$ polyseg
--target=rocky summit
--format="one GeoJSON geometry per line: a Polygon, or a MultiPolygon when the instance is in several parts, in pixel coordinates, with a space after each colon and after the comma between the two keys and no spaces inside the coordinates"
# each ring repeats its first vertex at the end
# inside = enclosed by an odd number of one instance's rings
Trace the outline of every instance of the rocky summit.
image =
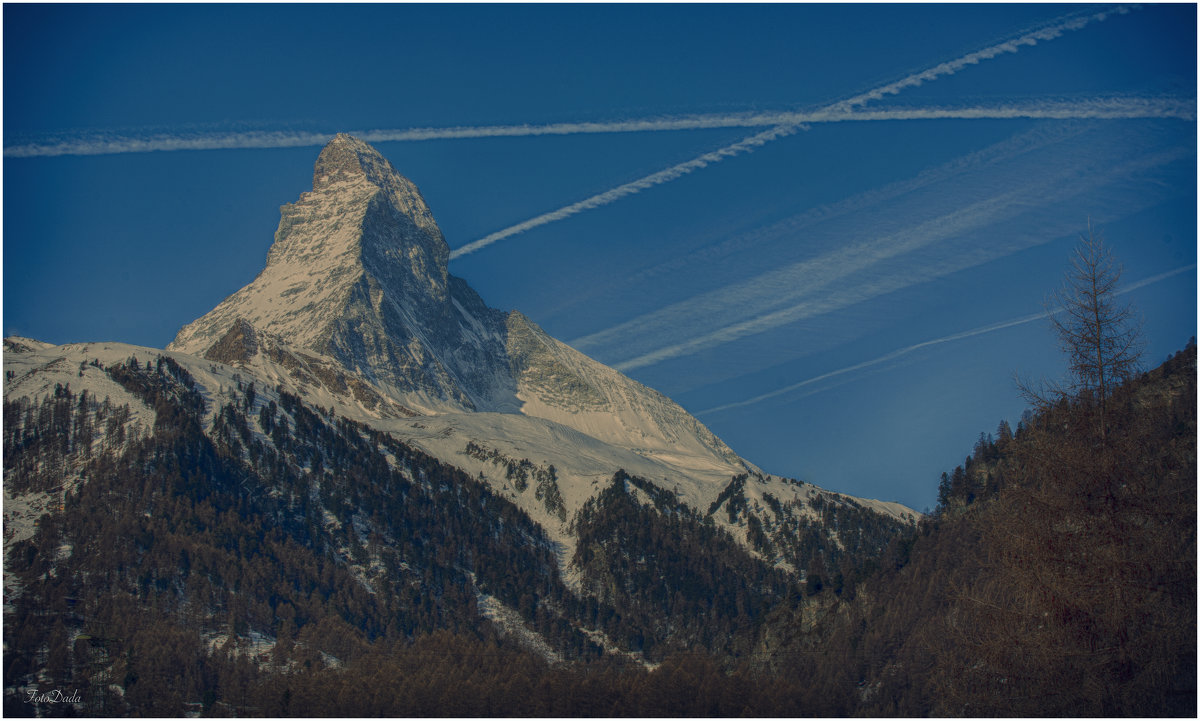
{"type": "Polygon", "coordinates": [[[281,209],[281,219],[263,271],[249,284],[201,318],[183,328],[167,349],[202,355],[211,351],[232,329],[249,327],[283,339],[297,350],[323,356],[415,406],[430,410],[515,410],[514,389],[504,357],[504,315],[486,307],[477,294],[447,271],[448,247],[418,189],[372,147],[344,133],[335,137],[322,151],[314,168],[313,189],[281,209]]]}
{"type": "Polygon", "coordinates": [[[312,190],[281,209],[281,220],[264,269],[251,283],[184,328],[167,349],[309,381],[336,396],[355,399],[370,415],[380,417],[488,412],[544,419],[646,458],[655,458],[685,471],[700,469],[721,479],[754,468],[671,400],[553,339],[522,313],[493,310],[462,280],[448,273],[449,249],[418,189],[369,144],[341,133],[323,148],[315,164],[312,190]]]}

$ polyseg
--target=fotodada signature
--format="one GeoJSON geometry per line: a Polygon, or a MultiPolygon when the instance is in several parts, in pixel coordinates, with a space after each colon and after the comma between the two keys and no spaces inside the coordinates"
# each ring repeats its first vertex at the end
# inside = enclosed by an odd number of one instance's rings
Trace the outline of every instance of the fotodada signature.
{"type": "Polygon", "coordinates": [[[25,700],[27,704],[46,704],[68,703],[75,704],[82,703],[83,700],[78,690],[74,690],[67,694],[58,689],[44,691],[36,690],[27,691],[25,700]]]}

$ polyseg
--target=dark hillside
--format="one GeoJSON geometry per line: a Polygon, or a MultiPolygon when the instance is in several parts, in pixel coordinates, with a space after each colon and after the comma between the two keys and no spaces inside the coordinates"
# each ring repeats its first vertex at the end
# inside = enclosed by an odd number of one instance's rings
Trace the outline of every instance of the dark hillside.
{"type": "MultiPolygon", "coordinates": [[[[65,495],[61,510],[43,517],[33,538],[15,543],[6,556],[5,664],[6,713],[53,712],[54,705],[18,702],[29,689],[79,688],[89,713],[176,716],[197,705],[216,714],[232,712],[237,691],[270,670],[336,668],[351,661],[374,641],[406,642],[443,628],[483,641],[492,633],[476,606],[486,595],[521,611],[525,621],[571,659],[600,653],[565,617],[574,600],[560,580],[553,546],[531,519],[478,481],[374,430],[314,411],[286,392],[267,402],[251,385],[217,411],[210,436],[200,422],[205,403],[184,371],[170,363],[130,362],[105,369],[110,377],[157,409],[154,433],[118,450],[105,451],[82,465],[83,482],[65,495]],[[247,648],[253,638],[264,642],[269,654],[247,648]],[[257,423],[269,442],[249,431],[257,423]]],[[[43,403],[5,403],[5,462],[41,467],[63,467],[97,413],[118,413],[62,386],[43,403]]]]}
{"type": "Polygon", "coordinates": [[[799,594],[788,575],[757,560],[724,531],[662,489],[622,471],[615,474],[609,486],[579,510],[573,524],[580,540],[572,563],[581,569],[589,600],[600,603],[595,624],[650,658],[659,661],[667,652],[701,648],[732,657],[744,652],[764,611],[799,594]],[[653,498],[654,506],[636,501],[633,488],[653,498]]]}
{"type": "MultiPolygon", "coordinates": [[[[768,714],[804,708],[799,691],[776,680],[729,673],[768,609],[796,597],[791,578],[751,555],[724,531],[647,481],[617,473],[611,487],[575,518],[585,594],[573,594],[560,578],[555,546],[525,513],[481,482],[392,438],[277,390],[267,393],[239,380],[237,393],[206,416],[206,402],[185,370],[164,357],[143,363],[133,358],[100,370],[156,411],[152,433],[120,437],[131,410],[60,385],[48,397],[4,402],[4,456],[25,486],[58,494],[60,505],[41,518],[32,537],[12,543],[5,556],[6,597],[4,667],[6,715],[365,715],[519,714],[540,715],[768,714]],[[664,662],[657,673],[601,648],[605,635],[616,647],[664,662]],[[483,605],[501,604],[517,617],[497,627],[480,616],[483,605]],[[517,625],[549,646],[549,654],[529,650],[517,625]],[[65,469],[77,469],[80,483],[67,482],[65,469]],[[102,429],[103,444],[90,441],[102,429]]],[[[538,485],[553,489],[553,469],[533,469],[538,485]]]]}
{"type": "Polygon", "coordinates": [[[1107,401],[1105,433],[1098,435],[1094,405],[1079,398],[1027,419],[1011,438],[982,439],[973,456],[945,482],[938,513],[906,541],[893,544],[883,572],[867,583],[855,603],[832,603],[821,618],[789,618],[776,628],[783,641],[773,656],[778,669],[805,667],[829,695],[853,699],[844,710],[876,715],[1137,716],[1195,716],[1196,708],[1196,349],[1194,343],[1158,368],[1122,385],[1107,401]],[[812,657],[844,660],[844,664],[812,664],[812,657]]]}
{"type": "MultiPolygon", "coordinates": [[[[573,518],[580,591],[567,590],[553,544],[528,516],[480,482],[389,437],[284,393],[245,386],[211,414],[187,373],[167,360],[116,364],[103,372],[157,411],[152,433],[120,438],[131,411],[62,385],[45,398],[4,403],[4,460],[30,489],[59,493],[62,505],[42,517],[33,537],[12,543],[5,557],[5,713],[11,715],[78,713],[136,715],[674,715],[1194,715],[1196,708],[1196,352],[1194,344],[1161,367],[1122,385],[1108,399],[1102,425],[1086,400],[1067,401],[980,441],[966,463],[944,478],[938,512],[879,553],[885,532],[864,534],[839,557],[814,558],[806,583],[749,552],[711,522],[714,512],[751,516],[741,476],[706,514],[679,503],[674,494],[622,471],[573,518]],[[481,619],[481,604],[502,603],[553,650],[534,653],[519,635],[481,619]],[[64,704],[47,695],[62,689],[79,692],[64,704]],[[661,664],[654,671],[632,661],[629,653],[661,664]],[[831,583],[815,582],[822,566],[831,583]]],[[[766,499],[760,553],[783,547],[767,533],[790,517],[766,499]]],[[[551,489],[554,473],[508,459],[505,463],[551,489]]],[[[854,508],[818,509],[854,527],[854,508]]]]}

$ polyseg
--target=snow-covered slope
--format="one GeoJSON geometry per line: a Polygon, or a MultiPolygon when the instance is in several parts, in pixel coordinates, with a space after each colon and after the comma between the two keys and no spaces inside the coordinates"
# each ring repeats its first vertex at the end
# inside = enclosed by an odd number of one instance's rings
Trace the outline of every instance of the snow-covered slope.
{"type": "MultiPolygon", "coordinates": [[[[680,445],[674,450],[661,426],[641,420],[636,411],[660,414],[663,424],[682,421],[672,416],[674,405],[661,396],[633,396],[640,406],[621,396],[623,384],[600,373],[593,383],[594,405],[577,417],[540,399],[548,415],[558,414],[588,428],[583,430],[551,418],[530,414],[462,411],[420,415],[384,395],[381,389],[331,365],[330,359],[282,348],[278,339],[261,332],[249,337],[239,331],[234,342],[226,338],[218,349],[231,355],[232,364],[186,353],[117,343],[89,343],[55,346],[26,339],[6,341],[4,398],[10,403],[24,398],[39,404],[60,386],[130,410],[121,430],[124,445],[151,433],[155,425],[155,411],[114,381],[102,370],[135,359],[144,364],[169,356],[190,374],[206,404],[203,426],[211,429],[219,408],[238,399],[238,390],[255,384],[259,407],[280,399],[276,387],[305,399],[306,403],[370,425],[471,474],[527,512],[559,544],[562,567],[571,578],[568,562],[576,547],[568,523],[582,505],[608,484],[618,468],[674,493],[676,499],[701,512],[709,508],[736,475],[747,470],[710,452],[685,430],[677,435],[680,445]],[[644,445],[633,449],[607,438],[622,440],[637,432],[644,445]],[[230,350],[240,345],[254,351],[242,356],[230,350]],[[608,417],[598,408],[617,407],[616,416],[608,417]],[[523,468],[514,476],[508,466],[523,468]],[[660,405],[644,405],[661,398],[660,405]]],[[[901,505],[854,498],[806,484],[754,473],[745,485],[747,508],[773,523],[764,511],[767,495],[815,519],[811,506],[815,495],[861,505],[888,516],[908,521],[916,514],[901,505]]],[[[66,468],[66,486],[54,493],[10,493],[6,467],[5,525],[7,543],[30,536],[38,518],[61,503],[62,493],[79,480],[66,468]]],[[[589,369],[594,362],[542,334],[541,339],[563,364],[578,364],[575,370],[553,382],[543,372],[535,373],[543,388],[589,369]]],[[[747,544],[745,517],[731,521],[725,512],[712,517],[747,544]]],[[[97,423],[96,449],[114,446],[97,423]]],[[[254,431],[261,442],[271,443],[264,432],[254,431]]],[[[544,358],[535,367],[553,367],[544,358]]]]}
{"type": "Polygon", "coordinates": [[[682,469],[711,467],[714,460],[723,468],[745,469],[749,465],[697,420],[665,396],[588,357],[548,335],[521,313],[514,311],[508,315],[508,351],[518,385],[518,397],[523,401],[522,412],[527,415],[550,420],[573,428],[605,442],[631,449],[640,454],[682,469]]]}

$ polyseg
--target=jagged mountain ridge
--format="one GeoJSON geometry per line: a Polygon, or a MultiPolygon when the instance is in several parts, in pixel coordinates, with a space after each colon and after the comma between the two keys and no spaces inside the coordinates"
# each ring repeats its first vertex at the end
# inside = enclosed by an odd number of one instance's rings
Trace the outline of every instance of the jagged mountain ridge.
{"type": "MultiPolygon", "coordinates": [[[[166,610],[158,621],[191,638],[184,666],[204,660],[213,641],[287,658],[291,638],[336,668],[347,635],[408,637],[457,624],[497,629],[554,662],[610,654],[651,661],[694,645],[733,657],[749,649],[764,611],[787,602],[815,575],[874,561],[916,515],[902,505],[857,499],[759,472],[670,399],[556,341],[521,313],[491,310],[465,282],[447,273],[448,249],[418,191],[371,148],[341,135],[321,151],[311,191],[285,207],[266,266],[252,282],[182,330],[167,351],[112,342],[55,345],[13,336],[4,346],[6,623],[16,629],[31,612],[72,593],[108,613],[115,595],[166,610]],[[282,588],[227,595],[229,579],[206,569],[199,590],[186,583],[196,553],[208,554],[208,568],[278,568],[281,548],[308,585],[353,585],[355,593],[333,597],[282,588]],[[276,528],[272,549],[212,540],[212,505],[226,510],[224,537],[260,538],[263,528],[276,528]],[[120,522],[126,556],[96,546],[96,532],[111,532],[120,522]],[[277,615],[283,602],[298,610],[299,637],[277,615]],[[151,575],[132,560],[146,552],[158,559],[151,575]],[[118,498],[100,517],[96,498],[118,498]],[[61,572],[75,590],[52,579],[61,572]]],[[[57,641],[31,631],[19,644],[26,686],[46,672],[37,649],[57,641]]],[[[79,617],[63,633],[87,632],[91,621],[79,617]]]]}
{"type": "Polygon", "coordinates": [[[281,208],[281,220],[262,272],[249,284],[201,318],[183,328],[168,348],[202,356],[239,321],[283,339],[296,349],[330,357],[346,369],[427,410],[514,410],[515,387],[507,382],[502,341],[503,315],[491,309],[463,282],[447,274],[448,247],[418,190],[369,145],[340,134],[323,149],[314,167],[313,190],[281,208]]]}
{"type": "MultiPolygon", "coordinates": [[[[448,247],[418,189],[368,144],[344,134],[336,136],[321,152],[314,169],[313,190],[281,209],[281,221],[264,269],[253,282],[180,331],[168,349],[254,366],[261,349],[236,342],[238,338],[269,338],[275,356],[304,357],[358,377],[404,407],[422,415],[467,412],[521,413],[566,425],[605,442],[678,461],[686,459],[682,467],[724,465],[739,469],[748,465],[699,422],[666,397],[594,361],[546,334],[523,314],[490,309],[466,283],[448,273],[448,247]]],[[[372,415],[395,415],[390,411],[367,408],[372,415]]]]}

